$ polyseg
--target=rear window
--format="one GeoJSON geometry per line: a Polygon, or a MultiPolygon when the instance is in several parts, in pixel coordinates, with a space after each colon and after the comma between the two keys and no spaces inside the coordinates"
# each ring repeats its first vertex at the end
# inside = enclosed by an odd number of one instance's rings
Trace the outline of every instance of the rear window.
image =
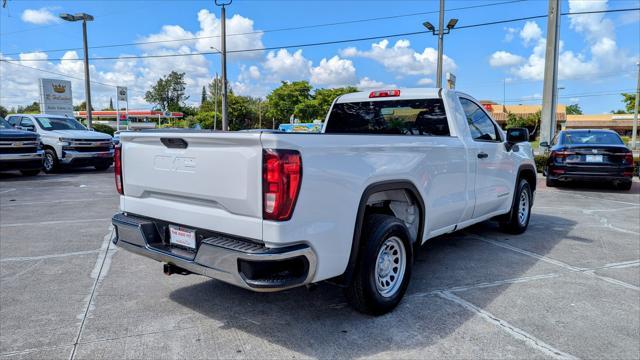
{"type": "Polygon", "coordinates": [[[594,131],[572,131],[564,134],[564,140],[563,138],[565,144],[583,144],[587,145],[592,144],[598,144],[602,145],[613,144],[619,145],[624,144],[622,140],[617,134],[608,132],[594,131]]]}
{"type": "Polygon", "coordinates": [[[413,100],[368,101],[362,102],[340,103],[334,104],[326,126],[325,133],[375,134],[404,135],[449,136],[450,132],[442,99],[417,99],[413,100]]]}

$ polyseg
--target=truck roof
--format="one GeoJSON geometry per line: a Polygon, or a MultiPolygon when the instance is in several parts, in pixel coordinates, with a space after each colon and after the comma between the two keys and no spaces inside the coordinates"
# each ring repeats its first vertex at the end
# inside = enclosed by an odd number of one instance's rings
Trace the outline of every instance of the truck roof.
{"type": "Polygon", "coordinates": [[[336,102],[339,103],[354,102],[394,100],[413,99],[439,98],[439,91],[442,89],[436,88],[391,88],[375,89],[368,91],[355,92],[343,95],[338,98],[336,102]],[[379,91],[384,90],[400,90],[400,96],[373,98],[369,97],[372,92],[379,91]]]}

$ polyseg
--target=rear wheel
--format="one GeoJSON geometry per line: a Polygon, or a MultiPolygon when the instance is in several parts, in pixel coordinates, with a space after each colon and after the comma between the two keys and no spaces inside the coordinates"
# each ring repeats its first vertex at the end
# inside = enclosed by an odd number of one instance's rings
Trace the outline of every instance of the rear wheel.
{"type": "Polygon", "coordinates": [[[40,173],[41,170],[39,169],[33,169],[29,170],[20,170],[21,174],[24,176],[34,176],[40,173]]]}
{"type": "Polygon", "coordinates": [[[96,170],[101,171],[107,170],[111,165],[111,163],[109,162],[107,163],[103,163],[97,164],[94,166],[96,170]]]}
{"type": "Polygon", "coordinates": [[[361,246],[353,280],[345,290],[345,294],[350,304],[357,310],[364,313],[374,315],[382,315],[394,309],[402,299],[408,285],[411,272],[413,256],[408,230],[402,221],[392,216],[386,215],[375,214],[368,216],[363,227],[363,236],[361,240],[361,246]]]}
{"type": "Polygon", "coordinates": [[[532,193],[530,183],[525,179],[520,179],[516,188],[515,199],[513,203],[511,211],[507,215],[508,217],[505,221],[501,222],[501,227],[507,232],[514,234],[520,234],[526,231],[529,223],[532,203],[532,193]]]}
{"type": "Polygon", "coordinates": [[[632,185],[632,181],[630,180],[628,181],[623,181],[619,182],[616,184],[616,188],[620,190],[624,190],[627,191],[631,189],[632,185]]]}
{"type": "Polygon", "coordinates": [[[54,150],[50,149],[46,149],[44,154],[43,169],[45,173],[49,173],[53,172],[57,169],[59,165],[57,156],[54,150]]]}

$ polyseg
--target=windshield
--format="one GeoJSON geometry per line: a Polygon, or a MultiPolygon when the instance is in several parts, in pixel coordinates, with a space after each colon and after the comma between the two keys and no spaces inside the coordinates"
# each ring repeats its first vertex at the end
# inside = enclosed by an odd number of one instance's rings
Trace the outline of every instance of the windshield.
{"type": "Polygon", "coordinates": [[[574,144],[578,145],[582,144],[587,145],[593,144],[600,145],[614,144],[619,145],[623,144],[623,142],[617,134],[609,132],[597,131],[573,131],[565,133],[564,138],[564,143],[569,144],[574,144]]]}
{"type": "Polygon", "coordinates": [[[0,117],[0,129],[11,129],[12,127],[5,119],[0,117]]]}
{"type": "Polygon", "coordinates": [[[45,130],[87,130],[84,126],[74,119],[70,118],[56,117],[36,117],[36,119],[41,128],[45,130]]]}

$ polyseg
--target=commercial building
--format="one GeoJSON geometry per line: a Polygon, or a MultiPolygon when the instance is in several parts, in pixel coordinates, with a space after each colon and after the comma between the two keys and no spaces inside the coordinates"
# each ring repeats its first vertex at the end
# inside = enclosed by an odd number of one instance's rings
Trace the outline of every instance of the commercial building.
{"type": "MultiPolygon", "coordinates": [[[[121,128],[128,128],[132,130],[154,128],[163,124],[167,124],[174,120],[183,118],[184,114],[181,112],[167,112],[147,110],[129,110],[127,114],[128,116],[128,120],[124,111],[120,111],[120,124],[121,128]]],[[[118,127],[116,121],[118,112],[114,110],[115,111],[92,111],[93,122],[108,125],[114,128],[118,127]]],[[[73,115],[77,118],[86,118],[86,111],[76,111],[73,115]]]]}

